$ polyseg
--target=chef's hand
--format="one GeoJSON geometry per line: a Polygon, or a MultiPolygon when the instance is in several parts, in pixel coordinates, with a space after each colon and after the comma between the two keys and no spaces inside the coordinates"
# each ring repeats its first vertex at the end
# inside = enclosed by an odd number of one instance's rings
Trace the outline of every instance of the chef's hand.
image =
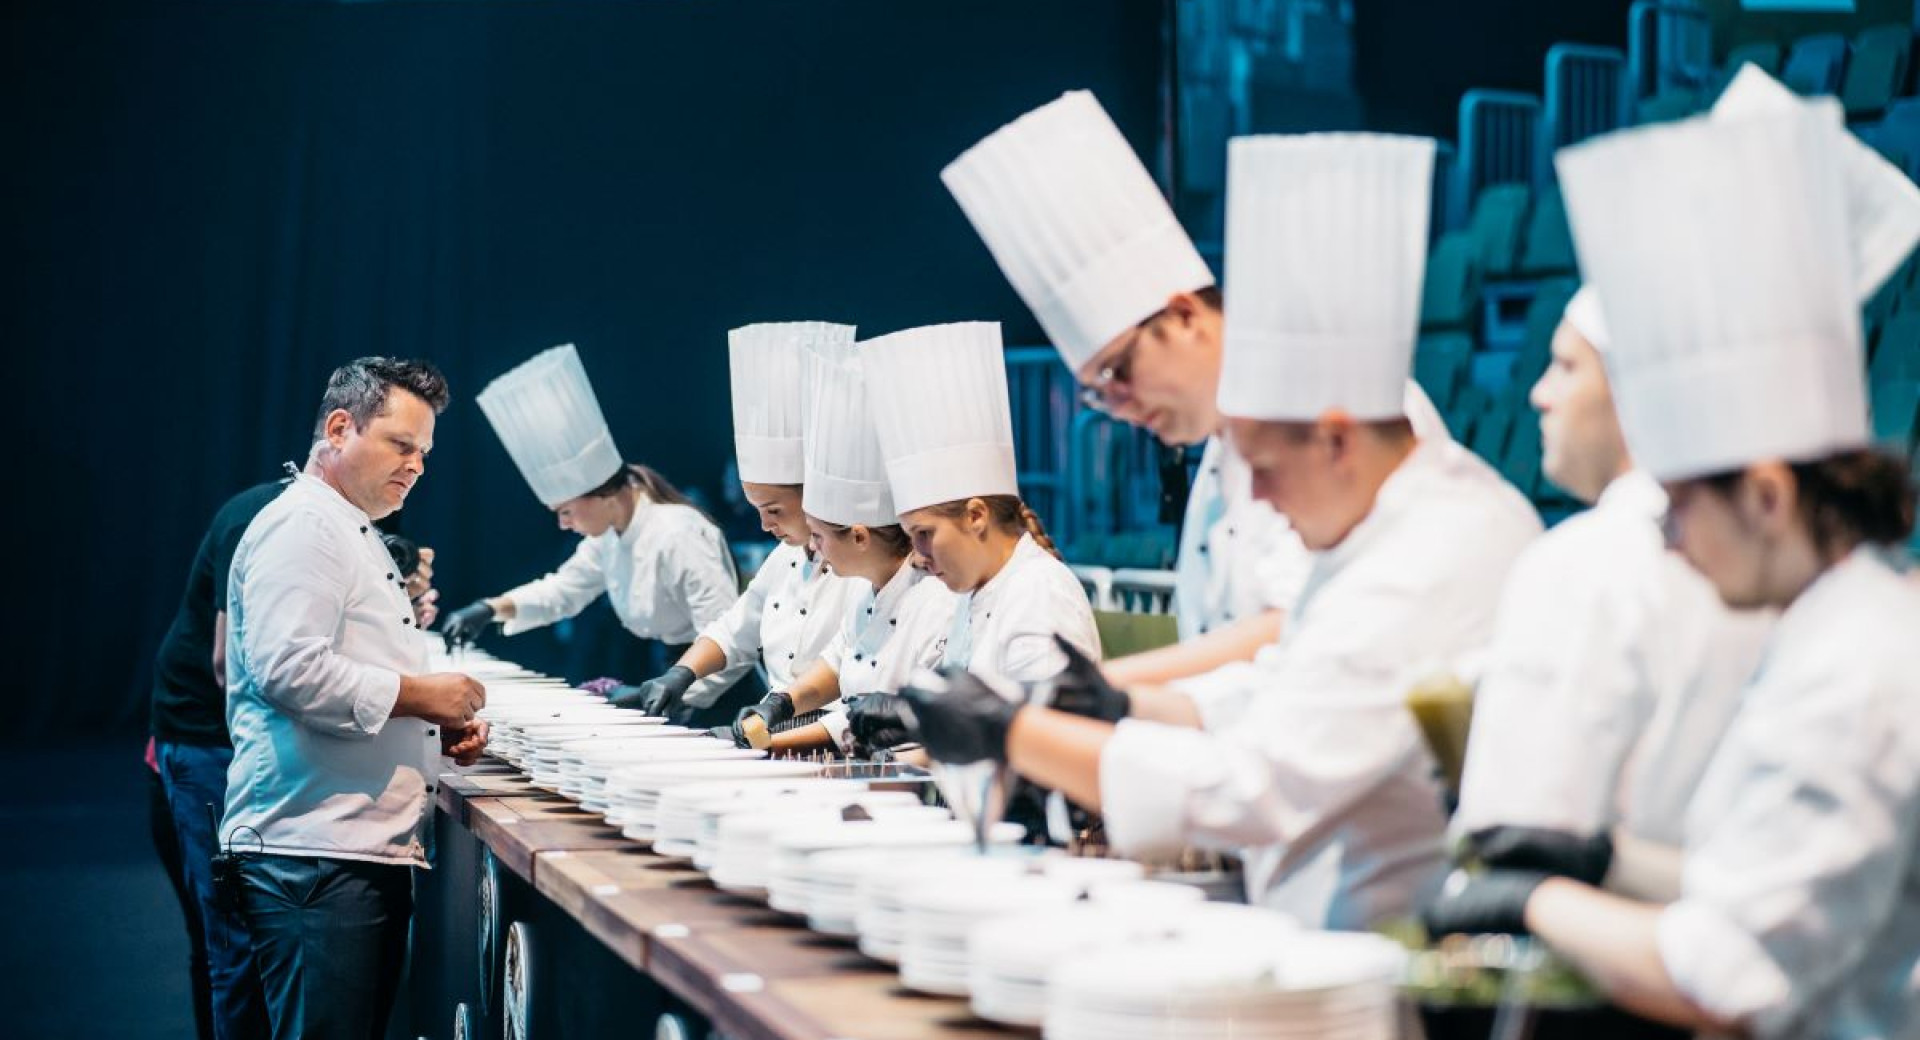
{"type": "Polygon", "coordinates": [[[463,726],[443,726],[440,730],[440,735],[442,754],[463,766],[469,766],[478,762],[484,752],[489,733],[489,724],[483,720],[476,720],[463,726]]]}
{"type": "Polygon", "coordinates": [[[1528,933],[1525,917],[1526,904],[1540,884],[1552,876],[1545,872],[1515,869],[1497,869],[1474,875],[1457,869],[1446,880],[1439,895],[1422,910],[1421,916],[1430,937],[1435,940],[1450,934],[1502,934],[1523,935],[1528,933]]]}
{"type": "Polygon", "coordinates": [[[855,742],[856,758],[912,741],[914,737],[912,716],[899,696],[883,693],[872,693],[851,700],[848,705],[848,725],[855,742]]]}
{"type": "Polygon", "coordinates": [[[1053,679],[1054,695],[1049,706],[1061,711],[1107,722],[1118,722],[1130,713],[1130,695],[1108,683],[1098,664],[1068,640],[1055,633],[1054,639],[1067,659],[1066,667],[1053,679]]]}
{"type": "Polygon", "coordinates": [[[442,632],[448,651],[457,646],[471,644],[494,618],[495,611],[487,601],[482,598],[449,614],[442,632]]]}
{"type": "Polygon", "coordinates": [[[617,706],[640,709],[650,716],[664,716],[679,705],[681,699],[697,678],[690,668],[676,664],[661,676],[636,686],[623,686],[609,693],[609,700],[617,706]]]}
{"type": "Polygon", "coordinates": [[[437,605],[439,594],[438,589],[429,589],[419,597],[412,601],[415,613],[416,623],[419,628],[423,630],[430,628],[438,618],[439,613],[437,605]]]}
{"type": "Polygon", "coordinates": [[[458,673],[433,673],[425,675],[402,677],[400,690],[390,715],[397,717],[416,717],[442,727],[464,727],[474,719],[474,715],[485,703],[485,690],[482,684],[468,676],[458,673]]]}
{"type": "Polygon", "coordinates": [[[747,748],[752,746],[743,724],[750,716],[761,719],[765,733],[771,734],[776,726],[791,720],[796,714],[791,696],[786,691],[774,691],[769,693],[757,704],[740,710],[732,726],[730,735],[738,747],[747,748]]]}
{"type": "Polygon", "coordinates": [[[432,586],[434,550],[430,547],[423,546],[418,549],[419,562],[414,571],[406,577],[406,590],[410,599],[417,600],[428,592],[432,586]]]}
{"type": "Polygon", "coordinates": [[[1613,851],[1610,837],[1604,833],[1583,837],[1560,831],[1530,827],[1498,826],[1474,832],[1469,839],[1470,845],[1480,861],[1489,868],[1534,871],[1571,878],[1593,886],[1600,885],[1610,866],[1613,851]]]}
{"type": "Polygon", "coordinates": [[[957,765],[987,760],[1003,763],[1007,760],[1007,735],[1014,717],[1022,706],[1001,696],[972,673],[954,670],[943,676],[945,689],[934,683],[909,682],[899,694],[909,704],[916,722],[920,741],[932,759],[957,765]]]}

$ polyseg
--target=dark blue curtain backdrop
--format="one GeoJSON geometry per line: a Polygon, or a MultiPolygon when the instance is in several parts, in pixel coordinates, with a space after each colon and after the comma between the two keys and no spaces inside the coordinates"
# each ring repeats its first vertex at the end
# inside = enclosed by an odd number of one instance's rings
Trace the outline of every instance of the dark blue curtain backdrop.
{"type": "MultiPolygon", "coordinates": [[[[471,400],[488,379],[553,343],[578,343],[623,451],[716,498],[730,449],[724,330],[750,321],[813,318],[857,322],[865,335],[941,320],[1002,319],[1014,343],[1038,334],[936,177],[940,166],[998,123],[1071,87],[1094,88],[1143,152],[1160,142],[1166,13],[1163,0],[847,0],[357,4],[58,0],[8,5],[0,56],[5,112],[4,335],[11,388],[4,414],[15,547],[6,626],[8,737],[133,729],[144,724],[152,650],[172,614],[202,527],[222,499],[302,456],[325,373],[362,354],[427,356],[447,371],[457,395],[403,526],[441,551],[441,587],[454,605],[557,565],[572,544],[530,494],[471,400]]],[[[520,639],[515,656],[553,659],[552,636],[520,639]]]]}

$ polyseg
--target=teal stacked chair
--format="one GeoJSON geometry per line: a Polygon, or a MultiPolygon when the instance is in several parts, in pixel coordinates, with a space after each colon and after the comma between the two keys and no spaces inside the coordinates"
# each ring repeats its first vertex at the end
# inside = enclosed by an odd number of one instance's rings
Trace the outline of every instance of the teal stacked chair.
{"type": "Polygon", "coordinates": [[[1729,51],[1724,63],[1720,84],[1723,89],[1743,64],[1753,64],[1771,76],[1779,77],[1784,51],[1779,43],[1768,41],[1755,41],[1736,46],[1729,51]]]}
{"type": "Polygon", "coordinates": [[[1855,38],[1839,93],[1849,121],[1876,118],[1886,111],[1906,81],[1912,38],[1910,27],[1903,25],[1883,25],[1864,30],[1855,38]]]}
{"type": "Polygon", "coordinates": [[[1478,198],[1467,230],[1474,242],[1479,269],[1484,278],[1501,279],[1510,277],[1515,273],[1531,195],[1529,187],[1521,183],[1506,183],[1488,186],[1478,198]]]}
{"type": "Polygon", "coordinates": [[[1537,196],[1523,236],[1517,270],[1522,277],[1536,278],[1571,274],[1576,269],[1576,258],[1563,199],[1557,185],[1550,184],[1542,188],[1537,196]]]}
{"type": "Polygon", "coordinates": [[[1840,90],[1845,75],[1848,52],[1848,41],[1837,33],[1822,33],[1802,37],[1794,41],[1783,66],[1781,78],[1785,85],[1805,96],[1833,94],[1840,90]]]}
{"type": "Polygon", "coordinates": [[[1522,398],[1545,371],[1551,359],[1552,338],[1561,321],[1566,305],[1578,286],[1571,279],[1555,279],[1541,284],[1527,310],[1525,338],[1511,373],[1511,382],[1520,390],[1522,398]]]}
{"type": "Polygon", "coordinates": [[[1426,267],[1422,298],[1421,327],[1423,331],[1456,330],[1470,333],[1478,319],[1481,276],[1479,269],[1476,243],[1465,231],[1443,235],[1430,254],[1426,267]]]}
{"type": "Polygon", "coordinates": [[[1451,414],[1471,380],[1471,369],[1474,344],[1471,336],[1458,332],[1441,332],[1422,336],[1416,347],[1413,366],[1414,378],[1443,415],[1451,414]]]}
{"type": "Polygon", "coordinates": [[[1554,151],[1625,125],[1625,55],[1618,49],[1560,42],[1549,49],[1546,57],[1543,122],[1536,183],[1545,184],[1555,180],[1552,161],[1554,151]]]}
{"type": "Polygon", "coordinates": [[[1876,380],[1871,384],[1871,399],[1874,439],[1884,449],[1900,455],[1911,454],[1915,447],[1916,422],[1920,420],[1920,379],[1876,380]]]}

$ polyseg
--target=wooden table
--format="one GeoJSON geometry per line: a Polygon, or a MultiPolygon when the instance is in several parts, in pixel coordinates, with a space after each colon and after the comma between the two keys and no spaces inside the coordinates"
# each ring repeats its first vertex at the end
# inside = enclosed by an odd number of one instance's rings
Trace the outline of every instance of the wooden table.
{"type": "Polygon", "coordinates": [[[514,774],[480,768],[442,777],[435,795],[440,809],[464,824],[509,869],[632,968],[646,974],[736,1040],[944,1040],[1020,1034],[972,1017],[964,1000],[916,995],[901,988],[895,970],[862,957],[849,942],[818,936],[796,920],[720,891],[683,861],[659,857],[572,802],[531,788],[514,774]]]}

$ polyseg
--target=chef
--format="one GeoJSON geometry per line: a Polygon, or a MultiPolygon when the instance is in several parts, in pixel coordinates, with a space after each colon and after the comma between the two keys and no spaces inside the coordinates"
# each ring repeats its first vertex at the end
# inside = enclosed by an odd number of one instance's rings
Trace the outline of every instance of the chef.
{"type": "MultiPolygon", "coordinates": [[[[1310,564],[1307,552],[1282,516],[1253,495],[1246,461],[1219,434],[1222,421],[1216,401],[1221,367],[1222,300],[1213,277],[1149,174],[1094,95],[1076,90],[1026,114],[982,140],[943,170],[942,179],[1083,388],[1082,401],[1121,420],[1148,428],[1167,445],[1206,444],[1186,510],[1177,560],[1174,606],[1181,644],[1106,663],[1106,674],[1116,685],[1170,681],[1248,659],[1278,636],[1285,608],[1296,596],[1310,564]]],[[[1445,427],[1425,395],[1408,382],[1408,405],[1419,435],[1445,434],[1445,427]]]]}
{"type": "MultiPolygon", "coordinates": [[[[702,626],[715,622],[739,597],[731,557],[717,526],[652,469],[623,463],[576,349],[571,344],[549,349],[488,384],[476,400],[536,496],[554,512],[561,527],[582,536],[573,553],[558,571],[463,608],[448,617],[443,630],[449,644],[472,640],[489,622],[500,621],[509,636],[575,616],[603,594],[627,631],[645,642],[660,667],[686,649],[702,626]]],[[[687,706],[674,717],[682,722],[718,701],[746,670],[746,666],[716,675],[686,695],[687,706]]],[[[636,688],[623,687],[629,700],[636,688]]]]}
{"type": "Polygon", "coordinates": [[[1104,690],[1128,717],[1116,725],[1039,707],[1016,708],[960,680],[940,699],[907,689],[927,751],[943,762],[993,758],[1105,815],[1108,839],[1125,854],[1154,854],[1196,844],[1238,849],[1245,860],[1249,898],[1313,926],[1358,928],[1408,913],[1439,874],[1444,821],[1433,761],[1403,703],[1413,682],[1488,640],[1500,579],[1541,525],[1527,501],[1475,456],[1449,439],[1416,439],[1406,416],[1404,393],[1416,332],[1426,244],[1433,142],[1421,138],[1335,134],[1237,139],[1230,146],[1227,257],[1237,297],[1227,319],[1219,403],[1236,449],[1248,460],[1255,490],[1285,516],[1314,555],[1308,579],[1280,640],[1255,658],[1164,689],[1104,690]]]}
{"type": "MultiPolygon", "coordinates": [[[[771,709],[799,675],[816,662],[837,630],[856,583],[838,577],[809,550],[810,533],[802,510],[807,357],[812,352],[840,358],[853,348],[854,327],[821,322],[752,324],[729,332],[729,358],[737,465],[744,497],[758,512],[763,529],[779,541],[741,596],[723,616],[703,627],[698,640],[663,674],[638,688],[637,701],[653,714],[676,715],[682,696],[704,677],[743,667],[762,667],[766,684],[761,701],[771,709]]],[[[735,697],[720,710],[704,713],[700,725],[727,727],[754,698],[735,697]]]]}
{"type": "Polygon", "coordinates": [[[896,691],[916,670],[937,665],[953,618],[955,594],[915,564],[911,544],[893,504],[858,347],[852,356],[841,360],[816,353],[808,355],[810,404],[805,439],[806,470],[803,509],[819,558],[839,576],[859,583],[836,635],[817,663],[785,692],[743,712],[734,729],[737,742],[751,744],[747,719],[757,716],[760,733],[775,733],[770,742],[775,751],[853,750],[845,704],[867,693],[896,691]],[[833,708],[811,725],[778,733],[796,718],[825,707],[833,708]]]}
{"type": "MultiPolygon", "coordinates": [[[[1553,361],[1531,393],[1541,417],[1543,473],[1593,509],[1567,520],[1530,547],[1508,580],[1489,669],[1480,685],[1456,831],[1474,836],[1482,859],[1494,865],[1511,856],[1569,855],[1598,867],[1593,839],[1611,832],[1610,888],[1663,900],[1677,894],[1679,852],[1688,800],[1734,712],[1770,629],[1770,611],[1729,612],[1707,581],[1667,548],[1660,526],[1669,504],[1657,481],[1631,463],[1602,360],[1607,340],[1597,295],[1588,287],[1575,296],[1552,343],[1553,361]]],[[[1848,214],[1859,297],[1870,296],[1908,251],[1920,224],[1920,189],[1867,146],[1849,137],[1841,146],[1848,190],[1848,214]]],[[[1755,66],[1745,66],[1714,106],[1715,120],[1799,107],[1796,95],[1755,66]]]]}
{"type": "MultiPolygon", "coordinates": [[[[969,322],[910,329],[867,342],[861,349],[876,426],[896,510],[916,552],[930,573],[958,597],[940,659],[942,668],[970,669],[1000,682],[1033,683],[1052,677],[1064,664],[1059,641],[1097,661],[1101,647],[1092,609],[1077,578],[1060,559],[1038,516],[1020,499],[1000,329],[996,323],[969,322]]],[[[854,738],[875,748],[907,740],[903,705],[896,696],[871,695],[850,711],[854,738]]]]}
{"type": "Polygon", "coordinates": [[[421,476],[449,390],[439,372],[426,362],[364,357],[335,370],[326,386],[307,466],[251,520],[235,549],[228,581],[227,721],[233,744],[220,844],[248,852],[239,860],[237,897],[249,933],[273,1036],[330,1039],[381,1036],[404,974],[412,907],[413,868],[427,866],[423,828],[432,810],[430,781],[443,767],[440,752],[471,764],[486,744],[486,725],[474,717],[486,700],[483,686],[464,674],[427,672],[428,650],[405,585],[374,523],[400,508],[421,476]]]}
{"type": "Polygon", "coordinates": [[[1611,340],[1606,359],[1628,444],[1637,463],[1666,488],[1671,539],[1728,605],[1782,610],[1761,664],[1688,809],[1680,898],[1666,905],[1637,901],[1534,870],[1498,869],[1450,889],[1432,917],[1449,931],[1531,930],[1629,1010],[1689,1028],[1762,1037],[1911,1037],[1920,1026],[1912,969],[1920,957],[1920,731],[1920,595],[1891,568],[1886,553],[1909,537],[1914,503],[1905,462],[1871,452],[1855,259],[1848,245],[1840,106],[1826,99],[1777,113],[1682,123],[1613,135],[1562,151],[1556,159],[1583,269],[1605,305],[1611,340]]]}

